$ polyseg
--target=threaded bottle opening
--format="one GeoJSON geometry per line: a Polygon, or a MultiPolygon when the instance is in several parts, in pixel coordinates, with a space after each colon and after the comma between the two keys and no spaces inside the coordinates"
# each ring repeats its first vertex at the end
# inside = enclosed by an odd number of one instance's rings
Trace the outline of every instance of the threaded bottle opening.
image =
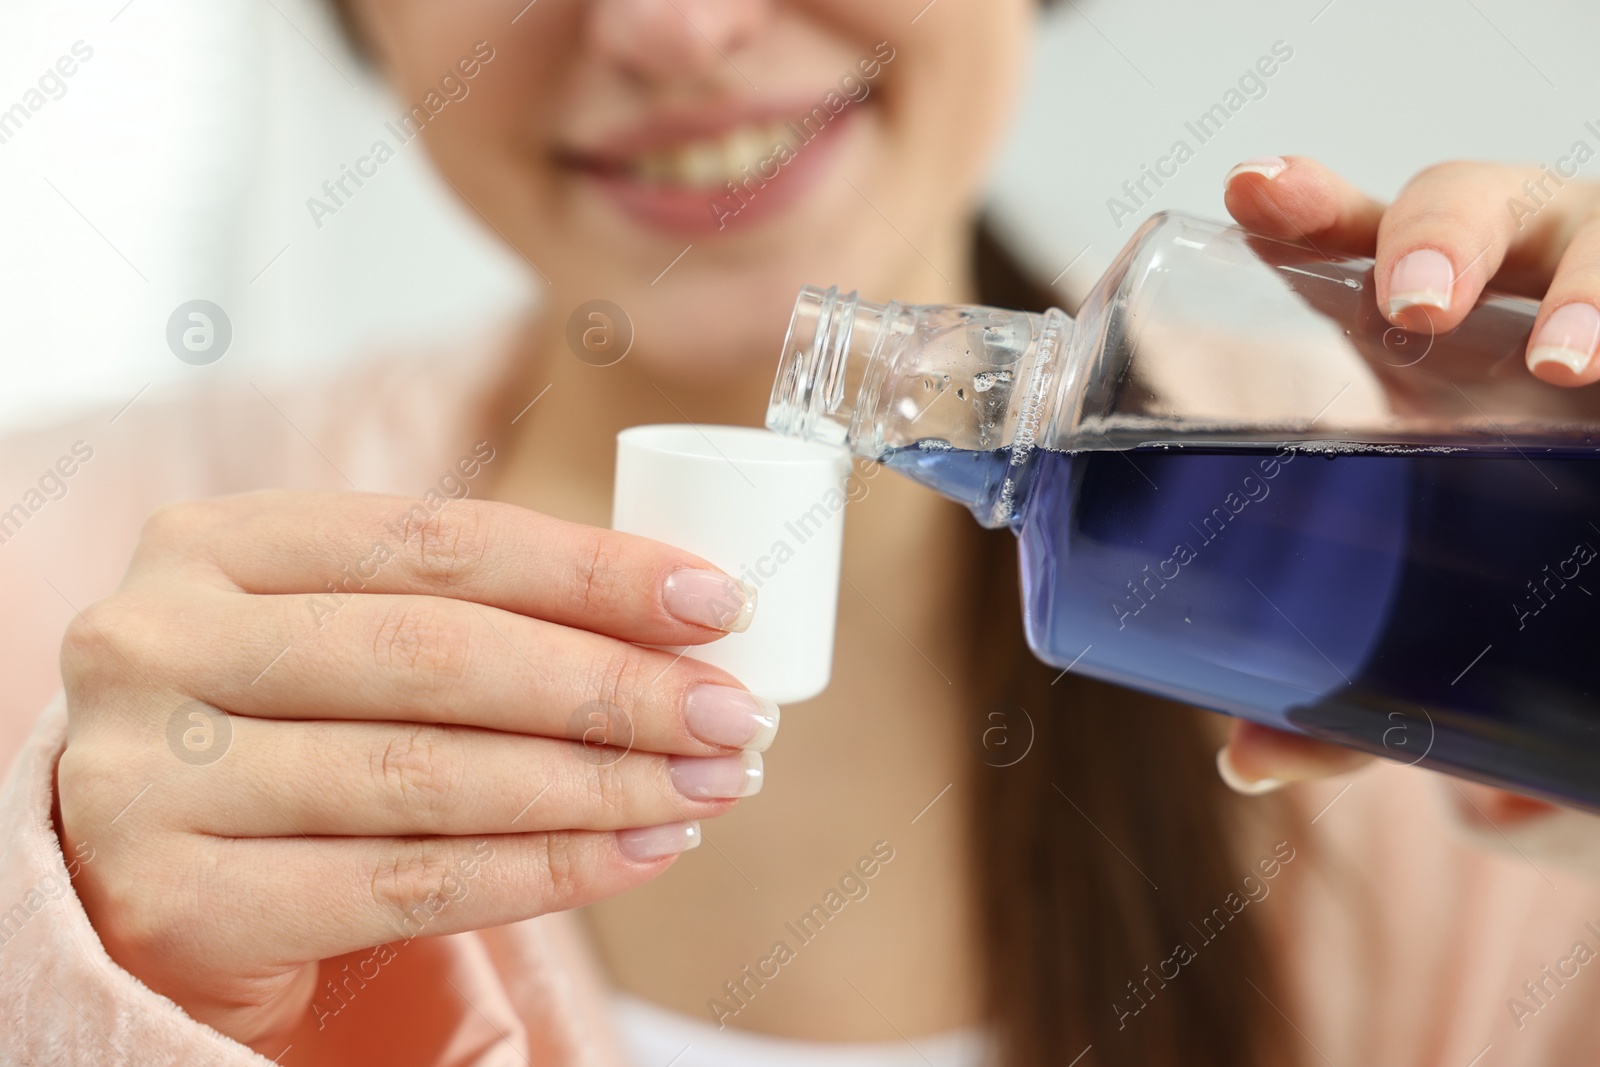
{"type": "Polygon", "coordinates": [[[808,440],[817,424],[823,400],[821,382],[825,369],[825,357],[840,296],[837,288],[823,289],[807,286],[799,294],[788,327],[766,419],[767,426],[778,433],[808,440]]]}
{"type": "MultiPolygon", "coordinates": [[[[781,435],[844,446],[861,458],[887,462],[896,453],[958,450],[978,454],[1013,448],[1014,465],[1024,465],[1035,447],[1051,402],[1060,349],[1071,333],[1070,320],[1057,309],[1045,316],[978,306],[875,304],[829,289],[807,287],[799,294],[786,336],[767,416],[767,426],[781,435]]],[[[990,523],[1009,515],[1010,497],[995,498],[999,483],[961,498],[990,523]]]]}
{"type": "Polygon", "coordinates": [[[861,389],[887,308],[860,301],[856,292],[841,295],[837,288],[807,287],[801,289],[788,327],[766,419],[768,428],[787,436],[855,447],[857,443],[853,420],[862,399],[861,389]]]}

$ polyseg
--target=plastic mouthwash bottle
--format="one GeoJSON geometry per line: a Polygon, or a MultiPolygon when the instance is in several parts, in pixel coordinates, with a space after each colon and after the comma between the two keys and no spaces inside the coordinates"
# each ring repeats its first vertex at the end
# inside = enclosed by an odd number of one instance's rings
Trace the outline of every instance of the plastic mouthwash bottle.
{"type": "Polygon", "coordinates": [[[841,443],[968,506],[981,523],[1019,535],[1028,642],[1041,659],[1128,687],[1600,812],[1600,393],[1544,385],[1526,372],[1523,356],[1537,304],[1491,293],[1452,334],[1409,333],[1388,325],[1375,306],[1372,261],[1336,258],[1190,217],[1165,213],[1143,225],[1073,319],[1057,309],[1038,315],[983,307],[876,304],[807,287],[795,309],[766,422],[778,433],[841,443]]]}

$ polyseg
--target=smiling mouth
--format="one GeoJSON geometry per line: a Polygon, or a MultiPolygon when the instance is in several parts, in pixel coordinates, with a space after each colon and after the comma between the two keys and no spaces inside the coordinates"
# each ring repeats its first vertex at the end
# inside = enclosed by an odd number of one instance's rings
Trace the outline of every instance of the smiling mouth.
{"type": "Polygon", "coordinates": [[[794,150],[796,138],[787,123],[750,124],[736,128],[719,138],[693,141],[670,149],[647,153],[628,162],[627,174],[647,183],[698,189],[720,188],[727,182],[742,177],[746,168],[754,168],[786,150],[794,150]]]}
{"type": "Polygon", "coordinates": [[[576,169],[607,177],[623,177],[650,186],[690,191],[716,192],[747,177],[751,171],[787,152],[794,153],[811,138],[801,138],[799,120],[746,123],[732,128],[720,136],[699,138],[619,157],[588,156],[576,153],[567,154],[563,161],[576,169]]]}
{"type": "Polygon", "coordinates": [[[710,236],[736,226],[743,230],[784,214],[818,186],[836,158],[843,128],[853,124],[858,105],[837,110],[801,104],[784,112],[668,119],[592,149],[573,148],[557,154],[557,161],[573,174],[591,180],[596,191],[629,218],[651,230],[682,236],[710,236]]]}

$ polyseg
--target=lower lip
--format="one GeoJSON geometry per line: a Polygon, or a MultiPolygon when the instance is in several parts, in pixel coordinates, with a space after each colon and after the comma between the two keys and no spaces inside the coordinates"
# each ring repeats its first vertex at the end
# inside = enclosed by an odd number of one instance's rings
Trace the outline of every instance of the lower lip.
{"type": "Polygon", "coordinates": [[[801,144],[773,178],[761,179],[753,167],[747,188],[742,181],[734,183],[746,192],[742,199],[722,188],[689,189],[646,182],[625,174],[581,173],[627,216],[649,228],[682,237],[703,237],[720,233],[739,233],[779,214],[819,183],[840,145],[843,129],[851,120],[854,105],[834,117],[811,141],[801,144]]]}

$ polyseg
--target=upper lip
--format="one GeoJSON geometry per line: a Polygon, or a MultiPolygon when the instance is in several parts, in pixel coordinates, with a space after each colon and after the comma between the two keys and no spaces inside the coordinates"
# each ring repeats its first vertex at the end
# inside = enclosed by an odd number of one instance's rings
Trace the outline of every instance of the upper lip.
{"type": "Polygon", "coordinates": [[[811,97],[795,96],[782,103],[740,102],[707,106],[691,111],[661,111],[600,136],[564,147],[559,154],[582,165],[605,167],[623,165],[642,155],[702,140],[714,140],[742,126],[779,122],[803,117],[820,105],[826,94],[826,90],[811,97]]]}

